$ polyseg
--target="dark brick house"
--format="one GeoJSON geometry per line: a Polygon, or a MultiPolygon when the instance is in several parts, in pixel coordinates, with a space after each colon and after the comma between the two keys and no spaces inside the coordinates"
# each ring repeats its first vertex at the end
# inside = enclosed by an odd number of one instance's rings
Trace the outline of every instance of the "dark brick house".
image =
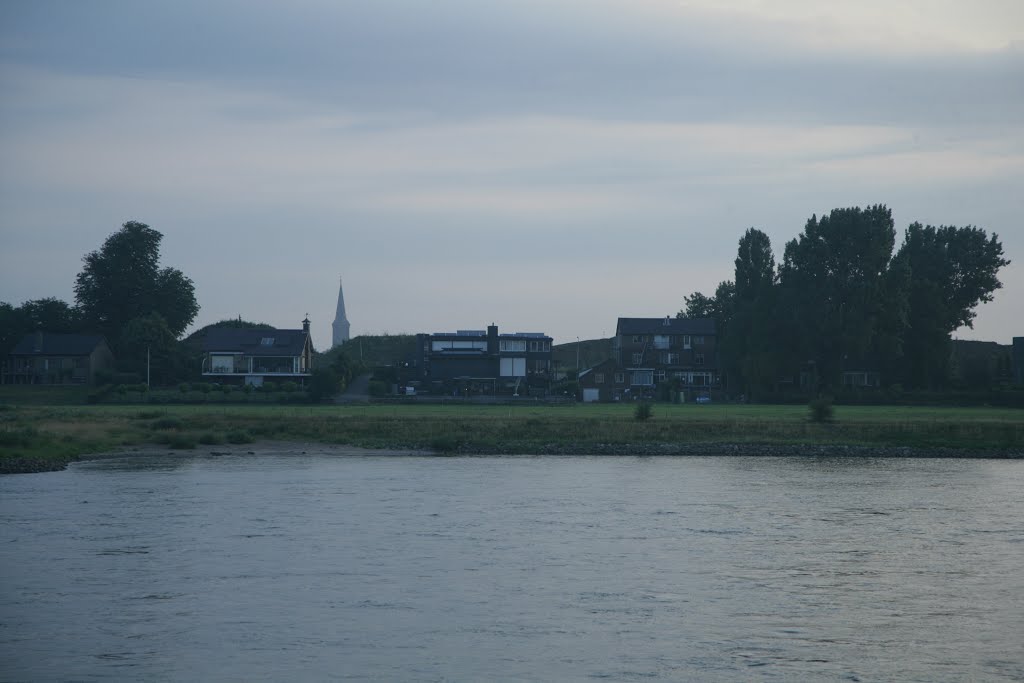
{"type": "Polygon", "coordinates": [[[543,395],[549,390],[551,379],[551,354],[552,338],[542,333],[525,333],[499,334],[497,326],[491,325],[485,330],[464,330],[417,335],[415,352],[403,375],[403,382],[419,393],[467,395],[543,395]]]}
{"type": "Polygon", "coordinates": [[[41,331],[24,336],[5,360],[0,378],[3,384],[95,384],[96,373],[102,370],[112,370],[114,366],[114,357],[103,335],[88,334],[50,333],[41,331]]]}
{"type": "Polygon", "coordinates": [[[265,380],[297,382],[302,385],[311,376],[313,347],[310,335],[310,321],[306,318],[301,329],[245,329],[221,327],[207,330],[202,341],[202,375],[204,379],[226,383],[262,385],[265,380]]]}
{"type": "Polygon", "coordinates": [[[713,319],[707,318],[618,318],[613,345],[613,358],[580,374],[579,380],[583,401],[612,401],[639,398],[668,398],[681,395],[684,400],[709,395],[720,387],[716,327],[713,319]]]}

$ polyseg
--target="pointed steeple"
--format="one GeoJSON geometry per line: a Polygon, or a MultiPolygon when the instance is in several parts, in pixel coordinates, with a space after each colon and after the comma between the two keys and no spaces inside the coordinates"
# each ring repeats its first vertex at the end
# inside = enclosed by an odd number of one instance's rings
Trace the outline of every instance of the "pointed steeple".
{"type": "Polygon", "coordinates": [[[342,282],[339,278],[339,287],[336,316],[332,326],[333,335],[332,346],[337,346],[349,340],[350,336],[350,325],[346,316],[342,282]]]}

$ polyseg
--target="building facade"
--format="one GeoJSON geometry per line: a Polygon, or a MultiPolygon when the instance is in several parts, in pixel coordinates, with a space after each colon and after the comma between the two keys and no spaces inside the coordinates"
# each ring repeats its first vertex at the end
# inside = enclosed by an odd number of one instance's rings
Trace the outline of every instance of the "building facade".
{"type": "Polygon", "coordinates": [[[104,337],[100,335],[47,333],[42,331],[24,336],[5,360],[0,377],[0,384],[95,384],[97,371],[112,371],[114,367],[114,357],[104,337]]]}
{"type": "Polygon", "coordinates": [[[256,329],[214,328],[207,331],[202,342],[203,359],[202,364],[202,375],[204,379],[227,383],[241,383],[260,386],[266,381],[291,381],[303,384],[311,375],[313,349],[310,334],[310,321],[306,318],[301,329],[256,329]]]}
{"type": "Polygon", "coordinates": [[[612,359],[580,373],[579,380],[582,398],[586,401],[613,401],[646,398],[689,400],[693,398],[709,397],[720,388],[716,326],[712,318],[695,319],[666,317],[662,318],[618,318],[614,340],[612,359]]]}
{"type": "Polygon", "coordinates": [[[418,393],[457,395],[543,395],[550,389],[552,338],[542,333],[499,334],[498,327],[492,324],[485,330],[464,330],[417,335],[415,353],[405,373],[404,383],[418,393]]]}

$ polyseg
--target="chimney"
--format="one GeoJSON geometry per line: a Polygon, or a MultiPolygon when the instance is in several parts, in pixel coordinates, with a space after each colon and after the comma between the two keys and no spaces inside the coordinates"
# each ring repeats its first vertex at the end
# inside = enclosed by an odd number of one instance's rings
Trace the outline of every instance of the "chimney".
{"type": "Polygon", "coordinates": [[[498,328],[493,322],[487,329],[487,352],[492,355],[497,354],[499,350],[498,337],[498,328]]]}
{"type": "Polygon", "coordinates": [[[667,316],[664,319],[663,326],[668,327],[670,326],[670,318],[671,317],[667,316]]]}
{"type": "Polygon", "coordinates": [[[303,332],[309,335],[310,329],[310,321],[308,318],[308,312],[306,316],[302,322],[303,326],[303,332]]]}

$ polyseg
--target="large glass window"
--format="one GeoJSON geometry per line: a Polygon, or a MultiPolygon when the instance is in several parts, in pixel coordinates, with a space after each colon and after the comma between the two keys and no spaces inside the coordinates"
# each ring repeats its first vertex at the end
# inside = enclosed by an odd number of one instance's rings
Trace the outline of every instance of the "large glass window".
{"type": "Polygon", "coordinates": [[[488,342],[484,341],[443,340],[439,341],[433,341],[431,347],[433,351],[454,351],[481,350],[486,351],[488,342]]]}
{"type": "Polygon", "coordinates": [[[655,349],[668,349],[670,342],[670,337],[667,335],[654,335],[654,339],[653,344],[655,349]]]}
{"type": "Polygon", "coordinates": [[[653,370],[636,370],[631,373],[631,384],[634,386],[650,386],[654,384],[654,375],[653,370]]]}
{"type": "Polygon", "coordinates": [[[526,358],[500,358],[500,375],[503,377],[522,377],[526,376],[526,358]]]}
{"type": "Polygon", "coordinates": [[[527,348],[527,342],[524,340],[515,340],[505,339],[500,341],[500,351],[505,352],[526,352],[527,348]]]}

